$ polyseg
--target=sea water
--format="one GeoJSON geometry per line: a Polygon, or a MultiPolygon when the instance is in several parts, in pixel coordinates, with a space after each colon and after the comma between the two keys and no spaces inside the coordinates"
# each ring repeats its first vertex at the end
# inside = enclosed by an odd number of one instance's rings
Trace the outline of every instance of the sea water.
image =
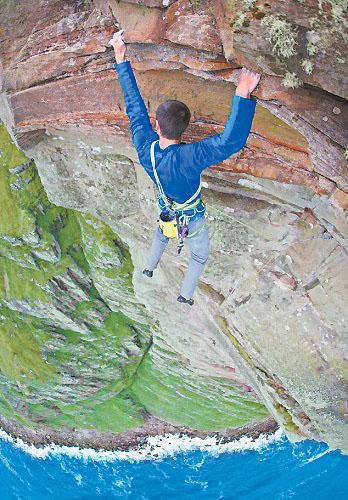
{"type": "Polygon", "coordinates": [[[96,498],[149,499],[288,499],[324,500],[331,499],[348,499],[348,457],[329,449],[325,444],[312,441],[290,443],[279,430],[271,436],[262,436],[255,440],[245,438],[221,445],[215,438],[200,439],[174,435],[150,438],[145,446],[132,451],[99,451],[51,445],[40,448],[27,445],[20,440],[15,440],[0,429],[0,500],[17,499],[92,499],[96,498]]]}

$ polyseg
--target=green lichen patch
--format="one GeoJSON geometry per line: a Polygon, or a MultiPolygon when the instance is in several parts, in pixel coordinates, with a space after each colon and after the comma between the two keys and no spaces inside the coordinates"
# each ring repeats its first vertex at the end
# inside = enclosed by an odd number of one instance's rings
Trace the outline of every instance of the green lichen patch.
{"type": "Polygon", "coordinates": [[[296,88],[302,85],[303,83],[298,77],[295,72],[286,72],[282,81],[282,82],[285,87],[292,88],[296,88]]]}
{"type": "Polygon", "coordinates": [[[292,25],[286,20],[274,15],[270,15],[263,18],[260,24],[265,27],[267,32],[267,36],[266,39],[271,43],[273,52],[283,58],[288,58],[294,55],[296,52],[295,46],[297,45],[296,36],[296,31],[292,25]]]}
{"type": "Polygon", "coordinates": [[[241,29],[245,24],[247,21],[248,14],[253,10],[256,3],[256,0],[241,0],[239,3],[239,8],[235,17],[234,21],[232,25],[235,30],[241,29]]]}

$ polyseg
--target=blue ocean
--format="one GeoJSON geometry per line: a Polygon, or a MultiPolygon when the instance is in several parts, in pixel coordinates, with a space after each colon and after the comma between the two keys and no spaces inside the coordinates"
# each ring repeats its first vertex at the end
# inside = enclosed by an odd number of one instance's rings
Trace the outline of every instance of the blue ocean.
{"type": "Polygon", "coordinates": [[[173,436],[151,438],[143,448],[126,452],[117,451],[113,452],[63,447],[52,445],[41,448],[26,445],[21,440],[15,440],[0,430],[0,500],[17,499],[105,499],[114,498],[147,500],[152,499],[291,499],[348,499],[348,458],[337,451],[331,451],[325,444],[309,441],[291,444],[279,431],[272,436],[262,436],[255,441],[245,438],[226,444],[220,444],[213,438],[204,439],[173,436]]]}

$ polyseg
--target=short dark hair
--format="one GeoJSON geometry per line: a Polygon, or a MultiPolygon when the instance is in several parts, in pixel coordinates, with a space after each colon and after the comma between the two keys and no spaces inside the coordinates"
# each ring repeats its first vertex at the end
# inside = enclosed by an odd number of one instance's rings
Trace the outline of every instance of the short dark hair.
{"type": "Polygon", "coordinates": [[[191,115],[189,108],[181,101],[173,100],[168,100],[158,106],[156,113],[156,118],[159,124],[163,136],[168,139],[179,139],[184,131],[185,131],[190,121],[191,115]]]}

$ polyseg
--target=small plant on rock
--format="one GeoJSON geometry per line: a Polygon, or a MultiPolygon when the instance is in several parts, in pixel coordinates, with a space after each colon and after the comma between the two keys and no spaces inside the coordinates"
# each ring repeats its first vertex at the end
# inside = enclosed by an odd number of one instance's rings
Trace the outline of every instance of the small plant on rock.
{"type": "Polygon", "coordinates": [[[196,12],[199,6],[200,2],[200,0],[189,0],[189,2],[194,12],[196,12]]]}
{"type": "Polygon", "coordinates": [[[307,75],[311,75],[313,71],[313,62],[308,59],[304,59],[303,61],[302,59],[301,65],[304,71],[307,75]]]}
{"type": "Polygon", "coordinates": [[[292,88],[296,88],[302,85],[303,82],[298,77],[295,72],[286,72],[286,73],[282,81],[282,82],[285,87],[292,88]]]}
{"type": "Polygon", "coordinates": [[[234,24],[234,28],[239,29],[243,26],[244,22],[249,11],[253,9],[256,2],[256,0],[242,0],[242,7],[235,19],[234,24]]]}
{"type": "Polygon", "coordinates": [[[265,26],[268,35],[266,38],[272,45],[272,51],[279,56],[284,58],[288,58],[296,54],[295,45],[297,45],[296,36],[297,34],[292,25],[287,21],[273,15],[270,15],[263,18],[261,22],[261,25],[265,26]]]}

